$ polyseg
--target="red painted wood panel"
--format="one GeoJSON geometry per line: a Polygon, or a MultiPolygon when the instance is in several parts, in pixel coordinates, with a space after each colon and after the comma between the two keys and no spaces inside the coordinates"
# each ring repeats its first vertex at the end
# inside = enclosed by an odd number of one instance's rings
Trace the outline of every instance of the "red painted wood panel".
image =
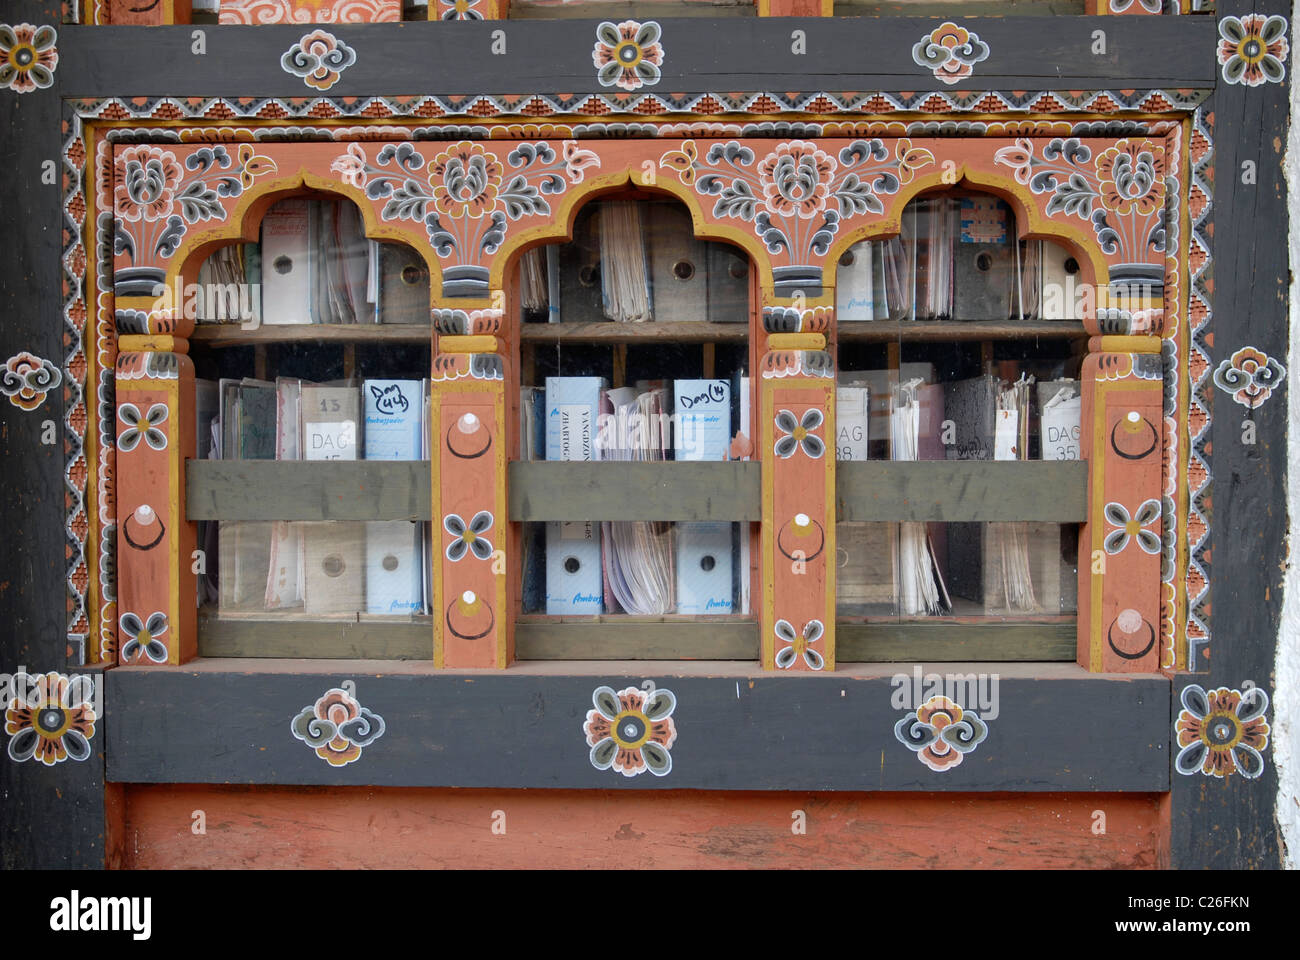
{"type": "Polygon", "coordinates": [[[652,868],[936,868],[960,865],[966,869],[1045,868],[1154,868],[1167,866],[1167,813],[1162,814],[1160,794],[938,794],[803,793],[439,790],[366,788],[127,785],[122,864],[130,868],[424,868],[436,867],[599,868],[635,863],[652,868]],[[792,833],[795,810],[805,813],[807,833],[792,833]],[[192,833],[196,810],[204,811],[206,835],[192,833]],[[493,834],[494,811],[504,812],[505,835],[493,834]],[[1105,834],[1094,833],[1095,810],[1105,814],[1105,834]]]}

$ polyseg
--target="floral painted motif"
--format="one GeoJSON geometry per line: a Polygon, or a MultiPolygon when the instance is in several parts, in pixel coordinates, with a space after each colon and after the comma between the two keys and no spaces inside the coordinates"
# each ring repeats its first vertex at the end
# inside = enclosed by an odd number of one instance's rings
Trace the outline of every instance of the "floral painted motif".
{"type": "MultiPolygon", "coordinates": [[[[259,177],[277,172],[276,164],[269,157],[257,154],[253,145],[245,143],[232,150],[222,145],[201,148],[185,156],[183,164],[172,150],[152,145],[135,145],[118,148],[114,155],[113,186],[113,248],[116,253],[126,255],[133,264],[168,258],[176,252],[191,225],[227,219],[223,199],[240,196],[259,177]]],[[[156,266],[127,268],[116,272],[115,285],[118,295],[152,294],[155,285],[162,283],[166,271],[156,266]]]]}
{"type": "Polygon", "coordinates": [[[1181,775],[1194,775],[1198,770],[1202,775],[1223,778],[1236,774],[1251,779],[1259,777],[1264,767],[1263,753],[1267,746],[1270,728],[1264,718],[1270,699],[1260,688],[1248,685],[1245,692],[1224,687],[1208,691],[1195,684],[1189,684],[1181,693],[1182,710],[1175,724],[1177,745],[1180,749],[1174,766],[1181,775]]]}
{"type": "Polygon", "coordinates": [[[975,64],[985,60],[989,56],[990,48],[977,34],[950,22],[945,22],[920,40],[912,49],[913,60],[917,65],[931,70],[936,78],[947,84],[951,85],[971,76],[975,64]]]}
{"type": "Polygon", "coordinates": [[[764,306],[762,312],[763,329],[769,333],[828,333],[832,308],[821,306],[801,309],[791,306],[764,306]]]}
{"type": "Polygon", "coordinates": [[[1135,540],[1142,551],[1149,554],[1161,554],[1161,536],[1144,528],[1161,520],[1161,502],[1157,499],[1148,499],[1141,504],[1132,516],[1124,505],[1117,502],[1107,503],[1103,510],[1106,522],[1118,528],[1107,533],[1102,544],[1106,553],[1112,555],[1118,554],[1127,547],[1131,539],[1135,540]]]}
{"type": "Polygon", "coordinates": [[[933,696],[896,723],[894,730],[896,738],[907,747],[917,753],[920,761],[933,771],[946,772],[960,765],[965,755],[971,752],[987,738],[988,726],[976,713],[943,696],[933,696]]]}
{"type": "Polygon", "coordinates": [[[592,55],[593,64],[597,69],[597,80],[603,86],[616,86],[629,92],[645,86],[659,83],[664,56],[663,46],[659,43],[661,28],[657,22],[651,21],[644,23],[630,20],[617,24],[607,21],[600,23],[596,30],[596,41],[592,55]]]}
{"type": "Polygon", "coordinates": [[[441,213],[453,218],[468,216],[475,219],[481,218],[495,208],[499,189],[502,182],[503,169],[499,161],[478,142],[465,141],[454,145],[436,156],[429,166],[428,181],[433,192],[434,207],[441,213]]]}
{"type": "Polygon", "coordinates": [[[485,510],[475,514],[468,524],[457,514],[448,514],[444,519],[444,528],[456,538],[446,549],[446,557],[453,562],[461,560],[469,552],[482,561],[490,559],[494,551],[493,545],[483,534],[493,526],[493,515],[485,510]]]}
{"type": "Polygon", "coordinates": [[[14,25],[0,24],[0,90],[8,89],[20,94],[51,87],[59,58],[56,47],[57,33],[54,27],[47,25],[35,26],[27,22],[14,25]]]}
{"type": "Polygon", "coordinates": [[[712,216],[750,222],[769,253],[794,259],[802,266],[776,267],[777,290],[821,283],[820,269],[809,265],[827,253],[834,237],[849,218],[885,213],[881,195],[897,193],[902,182],[910,181],[918,169],[934,162],[930,152],[900,143],[892,154],[881,139],[857,139],[832,156],[810,141],[786,140],[761,158],[748,146],[736,141],[714,142],[701,160],[696,142],[690,139],[660,156],[659,165],[675,172],[683,184],[693,185],[699,195],[715,197],[712,216]]]}
{"type": "Polygon", "coordinates": [[[825,451],[825,442],[812,432],[821,427],[824,421],[824,415],[820,409],[813,407],[804,412],[801,418],[797,418],[793,412],[785,409],[780,410],[775,418],[775,425],[782,435],[776,442],[773,453],[784,459],[791,458],[800,447],[806,455],[814,459],[822,457],[825,451]]]}
{"type": "Polygon", "coordinates": [[[801,655],[807,666],[813,670],[822,670],[825,665],[825,661],[822,655],[810,647],[824,635],[824,625],[821,620],[814,619],[805,624],[801,634],[797,634],[792,624],[785,619],[777,619],[775,626],[776,636],[786,644],[775,656],[775,665],[781,669],[789,669],[801,655]]]}
{"type": "Polygon", "coordinates": [[[7,360],[0,374],[0,389],[13,405],[25,411],[35,410],[41,406],[49,390],[59,385],[63,378],[60,370],[51,362],[24,351],[16,354],[7,360]]]}
{"type": "Polygon", "coordinates": [[[142,418],[139,408],[130,403],[124,403],[119,407],[118,416],[127,427],[118,438],[117,445],[119,451],[128,452],[135,449],[142,437],[151,449],[161,451],[167,447],[167,435],[157,427],[168,419],[168,409],[165,403],[152,404],[142,418]]]}
{"type": "Polygon", "coordinates": [[[762,196],[769,210],[781,217],[797,216],[802,219],[810,219],[825,210],[829,194],[831,177],[836,167],[835,160],[814,144],[806,141],[792,141],[781,144],[758,164],[757,170],[762,196]]]}
{"type": "Polygon", "coordinates": [[[598,687],[592,695],[595,709],[588,711],[583,728],[590,750],[590,761],[597,770],[615,769],[628,779],[649,770],[655,776],[665,776],[673,769],[670,750],[676,739],[676,730],[672,715],[676,706],[676,696],[668,689],[655,689],[647,682],[648,692],[629,687],[617,692],[607,686],[598,687]]]}
{"type": "Polygon", "coordinates": [[[339,79],[342,72],[357,61],[355,50],[328,32],[318,29],[305,35],[281,57],[281,66],[284,71],[302,79],[307,86],[323,91],[330,89],[339,79]]]}
{"type": "Polygon", "coordinates": [[[166,614],[160,611],[152,613],[145,622],[135,613],[125,613],[120,620],[120,635],[125,639],[121,646],[120,655],[123,663],[130,663],[136,657],[146,658],[156,663],[165,663],[168,658],[168,649],[165,642],[159,638],[167,633],[169,626],[166,614]]]}
{"type": "Polygon", "coordinates": [[[291,723],[291,731],[294,737],[306,743],[321,758],[332,766],[343,766],[360,759],[364,748],[382,736],[386,728],[383,718],[361,705],[355,697],[345,690],[332,687],[312,705],[303,708],[291,723]]]}
{"type": "Polygon", "coordinates": [[[1219,364],[1213,375],[1214,384],[1231,395],[1236,402],[1252,409],[1266,402],[1285,377],[1286,371],[1283,365],[1255,347],[1247,346],[1240,349],[1219,364]]]}
{"type": "Polygon", "coordinates": [[[1251,14],[1243,17],[1225,16],[1219,22],[1220,41],[1217,52],[1223,79],[1228,83],[1258,86],[1264,83],[1281,83],[1285,77],[1285,63],[1289,49],[1286,37],[1288,24],[1284,16],[1251,14]]]}
{"type": "Polygon", "coordinates": [[[1123,14],[1133,8],[1135,3],[1145,12],[1151,14],[1159,14],[1161,10],[1161,0],[1109,0],[1109,9],[1112,14],[1123,14]]]}
{"type": "Polygon", "coordinates": [[[488,271],[481,261],[501,248],[511,221],[552,214],[549,197],[561,195],[570,183],[582,183],[587,169],[600,166],[598,155],[570,140],[563,143],[561,155],[546,141],[520,143],[503,158],[479,142],[466,140],[449,145],[429,161],[412,143],[388,143],[379,148],[372,162],[362,146],[354,143],[330,165],[346,183],[364,189],[369,200],[387,199],[380,213],[384,220],[409,220],[424,223],[431,244],[440,259],[453,261],[443,271],[443,293],[448,296],[487,295],[488,271]]]}
{"type": "Polygon", "coordinates": [[[1102,251],[1108,255],[1118,254],[1151,283],[1163,282],[1163,265],[1147,265],[1152,253],[1165,253],[1169,241],[1164,212],[1166,197],[1166,164],[1163,148],[1146,138],[1122,138],[1093,158],[1092,148],[1079,137],[1059,138],[1049,140],[1038,157],[1035,142],[1024,137],[995,152],[995,163],[1011,168],[1017,182],[1028,185],[1034,194],[1051,194],[1044,210],[1049,217],[1060,215],[1077,217],[1090,225],[1102,251]]]}
{"type": "Polygon", "coordinates": [[[479,10],[480,0],[437,0],[438,19],[446,21],[484,20],[483,13],[479,10]]]}
{"type": "Polygon", "coordinates": [[[11,736],[7,750],[11,760],[22,762],[33,759],[50,767],[69,758],[82,762],[91,756],[90,741],[94,736],[96,715],[92,704],[95,686],[92,677],[83,675],[70,676],[51,671],[36,679],[33,688],[25,674],[19,673],[15,679],[25,685],[22,694],[8,700],[5,715],[5,732],[11,736]]]}

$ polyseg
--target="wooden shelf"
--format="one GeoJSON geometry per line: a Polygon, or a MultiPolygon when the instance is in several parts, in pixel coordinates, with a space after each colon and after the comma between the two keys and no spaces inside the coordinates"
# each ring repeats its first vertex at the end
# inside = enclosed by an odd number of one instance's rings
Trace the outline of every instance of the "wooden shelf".
{"type": "Polygon", "coordinates": [[[1080,338],[1088,336],[1081,321],[918,321],[865,321],[838,324],[835,335],[838,342],[893,342],[1019,340],[1039,338],[1080,338]]]}
{"type": "Polygon", "coordinates": [[[285,343],[309,343],[320,342],[344,344],[356,343],[367,344],[432,344],[433,330],[430,325],[412,324],[324,324],[266,325],[246,330],[237,324],[197,324],[189,340],[215,348],[250,346],[285,343]]]}
{"type": "Polygon", "coordinates": [[[524,323],[520,325],[520,339],[522,343],[583,342],[610,344],[654,342],[693,343],[746,343],[749,333],[748,323],[716,323],[699,321],[660,323],[625,323],[609,321],[589,323],[524,323]]]}

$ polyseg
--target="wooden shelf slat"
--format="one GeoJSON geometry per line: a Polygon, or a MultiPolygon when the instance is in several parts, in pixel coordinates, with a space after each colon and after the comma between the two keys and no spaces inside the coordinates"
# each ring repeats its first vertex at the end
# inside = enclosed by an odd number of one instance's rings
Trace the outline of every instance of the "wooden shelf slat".
{"type": "Polygon", "coordinates": [[[1075,523],[1087,520],[1088,461],[841,461],[836,464],[838,519],[845,522],[940,521],[953,522],[1008,521],[1075,523]]]}
{"type": "Polygon", "coordinates": [[[612,462],[516,461],[508,465],[507,489],[510,521],[616,521],[756,521],[761,519],[761,465],[756,462],[716,461],[612,462]]]}
{"type": "Polygon", "coordinates": [[[749,330],[747,323],[715,323],[702,321],[627,323],[609,321],[595,322],[524,323],[519,325],[521,343],[588,342],[611,344],[648,342],[743,343],[748,340],[749,330]]]}
{"type": "Polygon", "coordinates": [[[1072,661],[1076,658],[1077,628],[1074,622],[1048,623],[1020,623],[997,620],[981,623],[954,623],[938,618],[926,621],[904,621],[884,623],[836,623],[836,658],[838,663],[877,662],[1072,661]]]}
{"type": "Polygon", "coordinates": [[[431,471],[428,461],[347,461],[187,460],[186,465],[186,508],[188,520],[262,520],[309,521],[432,520],[431,471]]]}
{"type": "Polygon", "coordinates": [[[197,324],[189,339],[193,342],[216,348],[262,345],[277,343],[310,343],[319,342],[348,344],[352,343],[401,344],[432,344],[433,329],[430,325],[412,324],[324,324],[266,325],[246,330],[237,324],[197,324]]]}
{"type": "Polygon", "coordinates": [[[858,342],[924,342],[1020,340],[1042,338],[1086,338],[1088,335],[1081,321],[883,321],[842,322],[836,326],[835,337],[839,343],[858,342]]]}
{"type": "Polygon", "coordinates": [[[203,657],[297,658],[328,659],[431,660],[433,656],[433,624],[430,616],[397,622],[370,620],[325,620],[268,615],[264,617],[227,617],[201,615],[198,620],[198,654],[203,657]]]}

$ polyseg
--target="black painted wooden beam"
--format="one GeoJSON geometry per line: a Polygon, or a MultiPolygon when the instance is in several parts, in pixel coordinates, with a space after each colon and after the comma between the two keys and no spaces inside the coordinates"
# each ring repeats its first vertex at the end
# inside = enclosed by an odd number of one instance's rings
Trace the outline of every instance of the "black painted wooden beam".
{"type": "MultiPolygon", "coordinates": [[[[1047,90],[1212,87],[1215,79],[1213,22],[1207,17],[1155,17],[1118,20],[1112,17],[1031,17],[957,18],[990,49],[970,78],[950,87],[913,59],[913,47],[939,25],[936,20],[919,18],[666,19],[661,21],[664,56],[660,81],[635,93],[787,90],[1047,90]],[[805,53],[794,53],[801,30],[805,53]],[[1105,53],[1099,50],[1097,31],[1104,33],[1105,53]]],[[[327,30],[355,52],[355,62],[345,68],[328,95],[502,94],[620,92],[598,83],[592,60],[597,20],[329,25],[327,30]]],[[[148,30],[148,55],[141,56],[141,31],[135,27],[61,27],[58,83],[63,96],[306,96],[318,93],[281,67],[281,58],[310,29],[304,26],[160,27],[148,30]],[[204,54],[193,53],[201,31],[204,54]]]]}

